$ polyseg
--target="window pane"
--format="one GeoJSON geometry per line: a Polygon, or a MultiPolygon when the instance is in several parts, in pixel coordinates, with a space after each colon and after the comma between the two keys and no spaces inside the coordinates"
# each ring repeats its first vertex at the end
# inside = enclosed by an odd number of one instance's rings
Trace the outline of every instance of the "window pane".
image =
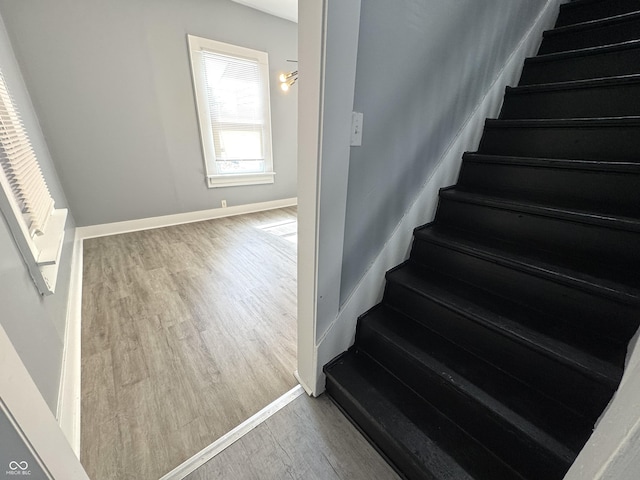
{"type": "Polygon", "coordinates": [[[218,174],[227,174],[260,173],[264,173],[264,161],[221,161],[216,163],[217,171],[218,174]]]}
{"type": "MultiPolygon", "coordinates": [[[[203,64],[205,73],[207,94],[212,127],[216,162],[252,162],[251,166],[241,167],[253,171],[264,171],[264,133],[263,86],[258,62],[206,52],[203,55],[203,64]]],[[[232,170],[236,173],[240,167],[234,165],[221,169],[228,172],[232,170]]]]}
{"type": "Polygon", "coordinates": [[[248,160],[264,160],[263,152],[262,129],[260,126],[236,127],[231,126],[217,127],[214,124],[213,129],[214,141],[216,152],[216,161],[233,160],[237,161],[248,160]]]}

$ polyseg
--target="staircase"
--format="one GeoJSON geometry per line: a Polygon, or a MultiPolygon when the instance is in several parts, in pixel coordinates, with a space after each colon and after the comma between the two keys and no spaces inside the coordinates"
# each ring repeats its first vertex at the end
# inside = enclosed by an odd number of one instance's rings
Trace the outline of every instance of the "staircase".
{"type": "Polygon", "coordinates": [[[538,56],[526,60],[519,86],[507,89],[499,119],[487,120],[478,152],[465,154],[457,185],[441,190],[435,222],[416,228],[410,259],[387,273],[383,301],[359,318],[354,346],[325,366],[327,393],[404,478],[441,480],[562,479],[592,432],[595,423],[616,391],[622,376],[627,345],[640,323],[640,92],[640,0],[578,0],[562,6],[555,30],[545,32],[538,56]]]}

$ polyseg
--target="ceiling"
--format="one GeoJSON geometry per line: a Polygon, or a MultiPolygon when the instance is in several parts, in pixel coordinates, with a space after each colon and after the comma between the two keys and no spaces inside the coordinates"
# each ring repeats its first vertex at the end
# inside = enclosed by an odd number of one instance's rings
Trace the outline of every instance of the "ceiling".
{"type": "Polygon", "coordinates": [[[267,13],[297,23],[298,11],[298,0],[231,0],[233,1],[267,13]]]}

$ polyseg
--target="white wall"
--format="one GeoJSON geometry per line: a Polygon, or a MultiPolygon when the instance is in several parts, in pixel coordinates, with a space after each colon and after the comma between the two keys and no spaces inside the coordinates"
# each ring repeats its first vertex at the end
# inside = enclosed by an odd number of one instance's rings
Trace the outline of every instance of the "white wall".
{"type": "Polygon", "coordinates": [[[362,3],[354,109],[364,113],[363,146],[351,148],[341,283],[341,303],[346,300],[376,257],[417,195],[424,182],[431,175],[463,125],[497,77],[501,69],[548,0],[507,0],[477,1],[369,0],[362,3]]]}
{"type": "MultiPolygon", "coordinates": [[[[43,298],[36,288],[4,218],[0,216],[0,322],[50,409],[56,413],[60,380],[70,278],[71,258],[75,228],[73,216],[69,215],[67,222],[56,293],[43,298]]],[[[0,65],[6,81],[21,111],[22,117],[57,208],[67,208],[67,202],[32,105],[3,23],[0,17],[0,65]]]]}
{"type": "Polygon", "coordinates": [[[619,388],[597,425],[596,429],[565,477],[565,480],[628,480],[640,478],[640,344],[637,334],[630,344],[629,355],[624,375],[619,388]]]}
{"type": "Polygon", "coordinates": [[[281,92],[276,81],[277,73],[295,68],[287,59],[297,59],[297,24],[226,0],[58,0],[31,0],[24,2],[0,0],[0,7],[63,185],[78,225],[90,225],[217,208],[223,198],[231,206],[296,197],[296,131],[297,101],[295,88],[287,95],[281,92]],[[191,80],[186,37],[187,33],[269,52],[271,80],[274,164],[276,176],[274,185],[247,186],[207,189],[191,80]]]}

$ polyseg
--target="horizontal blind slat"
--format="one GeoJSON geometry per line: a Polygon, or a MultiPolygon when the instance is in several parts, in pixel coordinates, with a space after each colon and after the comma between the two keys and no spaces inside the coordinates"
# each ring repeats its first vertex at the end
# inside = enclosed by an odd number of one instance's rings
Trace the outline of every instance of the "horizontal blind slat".
{"type": "Polygon", "coordinates": [[[27,133],[6,85],[4,77],[0,71],[0,165],[10,185],[15,199],[24,216],[30,235],[41,234],[54,207],[54,202],[51,196],[27,133]]]}

